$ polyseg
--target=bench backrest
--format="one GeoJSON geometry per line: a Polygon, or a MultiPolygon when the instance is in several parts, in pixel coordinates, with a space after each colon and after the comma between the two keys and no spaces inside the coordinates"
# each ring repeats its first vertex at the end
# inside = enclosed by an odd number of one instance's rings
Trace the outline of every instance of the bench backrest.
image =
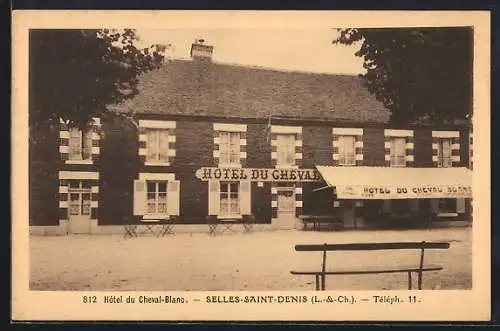
{"type": "Polygon", "coordinates": [[[421,253],[420,254],[419,269],[421,274],[424,263],[424,253],[425,249],[448,249],[451,245],[447,242],[427,242],[424,241],[420,242],[396,242],[374,243],[360,243],[338,244],[328,244],[326,243],[322,245],[307,244],[295,245],[295,251],[319,251],[323,252],[322,261],[322,271],[324,275],[326,268],[326,255],[327,251],[345,251],[392,250],[415,249],[419,249],[421,253]]]}
{"type": "Polygon", "coordinates": [[[451,245],[447,242],[397,242],[375,243],[360,243],[338,244],[300,244],[295,246],[295,251],[347,251],[370,250],[389,250],[412,249],[448,249],[451,245]]]}

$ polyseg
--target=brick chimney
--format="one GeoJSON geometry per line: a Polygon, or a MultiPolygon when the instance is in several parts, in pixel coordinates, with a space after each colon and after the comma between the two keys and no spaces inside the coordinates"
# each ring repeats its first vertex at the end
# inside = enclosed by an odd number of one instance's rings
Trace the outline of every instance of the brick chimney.
{"type": "Polygon", "coordinates": [[[194,43],[192,44],[190,54],[193,59],[200,60],[211,61],[213,52],[213,46],[208,45],[204,44],[204,40],[202,39],[195,39],[194,43]]]}

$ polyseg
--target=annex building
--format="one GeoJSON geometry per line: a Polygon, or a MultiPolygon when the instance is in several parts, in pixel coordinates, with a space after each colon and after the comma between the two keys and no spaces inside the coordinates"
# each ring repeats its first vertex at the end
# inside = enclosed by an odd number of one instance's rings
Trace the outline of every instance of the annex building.
{"type": "Polygon", "coordinates": [[[88,130],[71,129],[62,123],[56,135],[46,141],[41,152],[30,153],[30,224],[33,232],[76,233],[98,233],[122,231],[125,224],[136,223],[145,218],[164,219],[175,216],[179,224],[206,224],[208,215],[235,220],[252,215],[257,223],[280,229],[297,228],[297,217],[304,215],[337,215],[346,228],[396,226],[403,223],[408,225],[444,219],[471,220],[471,139],[468,125],[390,127],[388,123],[390,113],[363,85],[362,78],[355,76],[284,71],[246,66],[217,63],[211,60],[213,46],[194,42],[190,60],[169,60],[162,68],[140,76],[140,94],[115,110],[133,115],[136,124],[117,116],[96,119],[88,130]]]}

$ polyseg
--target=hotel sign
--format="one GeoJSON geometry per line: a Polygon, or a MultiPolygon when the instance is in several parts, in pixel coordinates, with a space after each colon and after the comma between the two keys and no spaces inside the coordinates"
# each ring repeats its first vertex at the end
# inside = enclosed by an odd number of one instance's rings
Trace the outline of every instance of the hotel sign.
{"type": "Polygon", "coordinates": [[[205,167],[197,170],[196,173],[196,177],[204,181],[211,180],[225,180],[242,181],[244,180],[260,182],[268,181],[277,182],[313,182],[320,181],[321,177],[318,171],[314,169],[303,169],[287,168],[283,169],[267,168],[225,168],[205,167]]]}
{"type": "Polygon", "coordinates": [[[340,199],[414,199],[437,198],[472,198],[472,190],[471,186],[455,185],[439,185],[435,186],[423,185],[401,185],[379,186],[360,185],[352,186],[340,186],[336,187],[337,197],[340,199]]]}

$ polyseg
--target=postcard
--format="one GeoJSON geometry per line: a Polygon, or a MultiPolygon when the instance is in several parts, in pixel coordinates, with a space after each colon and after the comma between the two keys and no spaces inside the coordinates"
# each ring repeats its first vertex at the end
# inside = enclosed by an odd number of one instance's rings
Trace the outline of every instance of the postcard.
{"type": "Polygon", "coordinates": [[[480,11],[41,11],[13,11],[12,234],[12,321],[86,320],[138,321],[486,321],[490,319],[490,174],[489,162],[490,80],[490,15],[480,11]]]}

